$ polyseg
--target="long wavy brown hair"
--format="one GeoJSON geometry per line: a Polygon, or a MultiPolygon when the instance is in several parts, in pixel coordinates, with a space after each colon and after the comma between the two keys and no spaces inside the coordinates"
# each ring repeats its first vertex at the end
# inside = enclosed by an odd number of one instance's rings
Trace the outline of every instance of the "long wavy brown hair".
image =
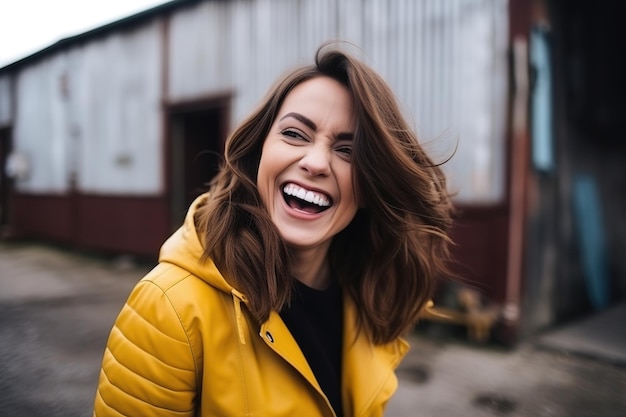
{"type": "Polygon", "coordinates": [[[348,89],[353,99],[356,119],[352,155],[354,185],[362,206],[351,223],[333,239],[328,257],[333,274],[358,307],[359,326],[369,333],[374,343],[381,344],[389,342],[410,330],[433,293],[437,279],[448,274],[451,215],[452,208],[442,170],[427,155],[403,116],[393,93],[384,80],[360,60],[332,46],[322,45],[316,54],[315,64],[294,70],[279,80],[259,106],[228,138],[222,168],[211,184],[210,199],[198,212],[196,222],[205,246],[204,257],[212,259],[228,281],[247,296],[249,310],[258,321],[266,320],[271,310],[280,311],[290,300],[294,283],[289,266],[292,259],[289,248],[283,241],[263,205],[255,184],[263,143],[286,96],[299,84],[316,77],[325,76],[336,80],[348,89]]]}

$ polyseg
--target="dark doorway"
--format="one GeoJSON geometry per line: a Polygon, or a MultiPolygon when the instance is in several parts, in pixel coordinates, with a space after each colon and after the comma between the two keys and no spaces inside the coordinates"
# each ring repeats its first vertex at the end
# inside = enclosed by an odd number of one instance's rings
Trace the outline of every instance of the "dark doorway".
{"type": "Polygon", "coordinates": [[[208,184],[217,172],[222,159],[228,115],[226,106],[221,102],[186,107],[171,110],[170,122],[171,154],[170,152],[171,170],[172,224],[175,229],[180,225],[191,202],[199,195],[208,189],[208,184]]]}
{"type": "Polygon", "coordinates": [[[7,174],[7,162],[8,156],[12,150],[11,129],[9,128],[0,128],[0,234],[2,234],[4,229],[9,225],[10,209],[11,178],[7,174]]]}

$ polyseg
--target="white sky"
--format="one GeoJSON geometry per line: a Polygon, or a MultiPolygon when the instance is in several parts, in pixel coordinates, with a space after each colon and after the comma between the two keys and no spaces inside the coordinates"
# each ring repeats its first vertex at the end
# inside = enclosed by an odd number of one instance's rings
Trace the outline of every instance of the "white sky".
{"type": "Polygon", "coordinates": [[[0,0],[0,68],[42,49],[66,37],[79,34],[103,25],[168,2],[170,0],[0,0]]]}

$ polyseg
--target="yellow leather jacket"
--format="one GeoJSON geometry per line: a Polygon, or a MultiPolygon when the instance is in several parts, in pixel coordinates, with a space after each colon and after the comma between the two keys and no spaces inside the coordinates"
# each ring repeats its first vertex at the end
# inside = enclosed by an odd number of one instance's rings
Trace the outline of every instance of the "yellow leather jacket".
{"type": "MultiPolygon", "coordinates": [[[[205,196],[201,196],[193,204],[182,227],[165,242],[161,250],[159,264],[136,285],[122,309],[111,331],[104,354],[94,406],[93,416],[201,416],[205,417],[260,416],[319,416],[330,417],[335,415],[299,347],[278,314],[273,311],[267,321],[260,324],[251,317],[246,309],[246,297],[228,284],[212,262],[200,263],[202,248],[194,227],[193,214],[205,196]]],[[[394,371],[409,347],[403,339],[380,347],[372,345],[365,334],[355,332],[356,311],[354,303],[347,296],[344,305],[344,323],[342,377],[342,399],[345,416],[382,416],[385,405],[398,386],[394,371]]]]}

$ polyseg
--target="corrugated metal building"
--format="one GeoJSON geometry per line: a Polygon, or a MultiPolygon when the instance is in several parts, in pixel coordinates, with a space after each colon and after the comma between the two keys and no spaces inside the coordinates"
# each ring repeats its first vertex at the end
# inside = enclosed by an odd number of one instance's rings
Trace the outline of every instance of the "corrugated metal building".
{"type": "Polygon", "coordinates": [[[461,212],[455,235],[464,276],[478,284],[490,302],[503,306],[506,328],[518,329],[524,269],[529,142],[529,103],[528,43],[533,11],[541,10],[542,1],[502,0],[178,0],[62,41],[0,70],[0,168],[11,175],[0,182],[0,226],[13,235],[37,237],[82,248],[154,257],[162,241],[178,226],[188,204],[215,172],[227,132],[251,110],[281,73],[296,65],[310,63],[318,45],[334,38],[353,42],[355,51],[390,83],[432,156],[442,161],[455,154],[445,166],[461,212]]]}

